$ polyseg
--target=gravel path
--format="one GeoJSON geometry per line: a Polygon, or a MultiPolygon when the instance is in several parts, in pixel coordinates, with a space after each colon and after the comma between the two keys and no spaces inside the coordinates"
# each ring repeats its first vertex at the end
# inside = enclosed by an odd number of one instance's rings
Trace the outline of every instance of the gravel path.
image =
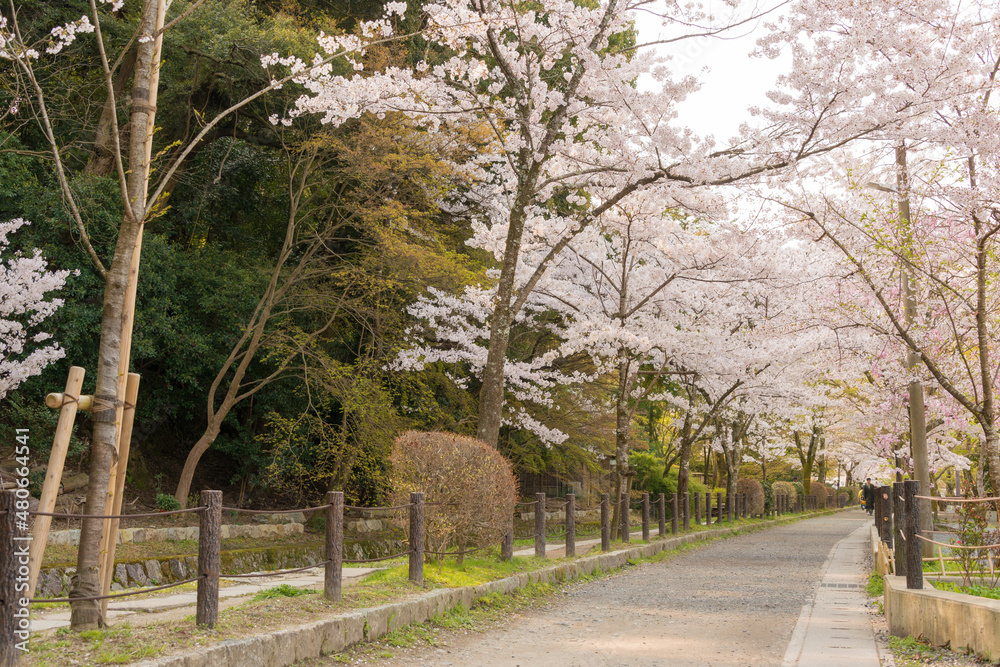
{"type": "Polygon", "coordinates": [[[799,614],[818,584],[821,569],[834,544],[871,518],[858,511],[826,516],[716,542],[661,563],[644,564],[605,579],[572,587],[548,608],[522,614],[502,626],[481,634],[448,634],[445,646],[410,649],[374,663],[382,667],[409,667],[415,665],[450,665],[468,667],[610,667],[614,666],[729,667],[780,665],[799,614]]]}

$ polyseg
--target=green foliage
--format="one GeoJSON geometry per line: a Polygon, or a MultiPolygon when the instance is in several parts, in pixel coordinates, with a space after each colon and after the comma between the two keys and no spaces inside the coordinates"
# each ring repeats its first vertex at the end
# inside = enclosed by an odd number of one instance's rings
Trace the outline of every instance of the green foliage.
{"type": "Polygon", "coordinates": [[[805,491],[804,487],[802,483],[797,481],[792,482],[792,484],[795,489],[797,495],[800,502],[804,501],[805,495],[805,491]]]}
{"type": "MultiPolygon", "coordinates": [[[[653,496],[662,493],[669,496],[677,491],[679,471],[675,466],[665,478],[662,471],[664,466],[662,458],[646,452],[632,452],[629,458],[629,462],[636,472],[632,482],[632,490],[649,492],[653,496]]],[[[703,493],[709,490],[707,486],[692,476],[688,479],[689,493],[703,493]]]]}
{"type": "Polygon", "coordinates": [[[180,509],[180,503],[175,499],[173,495],[162,493],[157,493],[155,502],[158,509],[164,511],[174,511],[180,509]]]}
{"type": "MultiPolygon", "coordinates": [[[[953,541],[964,546],[980,546],[1000,543],[1000,531],[991,524],[989,516],[991,504],[982,502],[957,503],[956,512],[959,517],[959,525],[953,541]]],[[[981,549],[955,549],[963,575],[963,586],[970,586],[974,583],[985,588],[996,587],[1000,574],[993,565],[1000,557],[1000,546],[981,549]]]]}
{"type": "Polygon", "coordinates": [[[932,581],[933,586],[939,590],[965,594],[996,600],[1000,600],[1000,588],[981,584],[961,585],[954,582],[944,581],[932,581]]]}
{"type": "Polygon", "coordinates": [[[258,601],[283,597],[293,597],[317,594],[317,590],[294,587],[288,584],[280,584],[280,585],[261,591],[254,595],[253,600],[258,601]]]}
{"type": "Polygon", "coordinates": [[[865,590],[868,597],[882,597],[884,593],[884,578],[876,571],[872,571],[869,575],[866,585],[865,590]]]}
{"type": "Polygon", "coordinates": [[[772,513],[774,506],[774,498],[775,494],[772,481],[764,481],[762,484],[764,495],[765,514],[769,515],[772,513]]]}

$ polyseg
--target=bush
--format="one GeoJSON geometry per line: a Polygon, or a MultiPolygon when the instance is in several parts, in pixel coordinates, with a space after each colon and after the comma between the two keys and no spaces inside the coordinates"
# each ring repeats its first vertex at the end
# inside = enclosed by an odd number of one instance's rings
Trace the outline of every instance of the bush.
{"type": "Polygon", "coordinates": [[[411,492],[424,491],[425,503],[435,503],[425,509],[425,547],[428,553],[442,555],[452,544],[460,551],[499,542],[509,528],[516,501],[517,485],[511,464],[496,449],[474,438],[447,433],[427,433],[408,431],[396,438],[390,459],[392,467],[390,475],[393,505],[409,504],[411,492]]]}
{"type": "Polygon", "coordinates": [[[813,501],[815,509],[825,509],[827,506],[827,491],[826,487],[818,482],[814,481],[811,486],[809,495],[815,500],[813,501]]]}
{"type": "Polygon", "coordinates": [[[763,515],[765,504],[765,499],[763,487],[759,481],[755,479],[738,479],[736,486],[736,493],[745,493],[747,497],[749,516],[763,515]]]}
{"type": "Polygon", "coordinates": [[[764,493],[764,502],[765,514],[769,515],[773,512],[774,504],[774,499],[775,493],[773,487],[773,483],[769,481],[763,481],[762,485],[764,493]]]}
{"type": "Polygon", "coordinates": [[[798,492],[793,484],[793,483],[785,481],[777,481],[772,483],[772,488],[775,495],[784,495],[789,497],[792,504],[794,504],[794,500],[798,492]]]}
{"type": "Polygon", "coordinates": [[[173,495],[162,493],[157,493],[155,501],[157,508],[162,511],[173,511],[181,509],[180,504],[173,495]]]}
{"type": "Polygon", "coordinates": [[[792,484],[795,489],[797,495],[800,502],[804,501],[805,496],[805,492],[804,487],[800,482],[792,482],[792,484]]]}

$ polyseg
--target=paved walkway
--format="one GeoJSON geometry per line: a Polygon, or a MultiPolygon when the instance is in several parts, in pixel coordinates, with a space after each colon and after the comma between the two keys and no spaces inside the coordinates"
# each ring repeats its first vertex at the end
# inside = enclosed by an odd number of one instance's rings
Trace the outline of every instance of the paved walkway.
{"type": "Polygon", "coordinates": [[[833,547],[824,566],[815,595],[803,608],[786,651],[781,667],[877,667],[881,664],[870,619],[866,609],[865,580],[865,552],[871,532],[867,521],[833,547]]]}
{"type": "MultiPolygon", "coordinates": [[[[723,540],[678,555],[666,561],[629,568],[610,577],[572,587],[542,610],[524,612],[488,632],[442,631],[435,646],[391,650],[393,657],[369,656],[363,664],[384,667],[414,667],[418,665],[465,667],[722,667],[870,667],[880,665],[862,587],[864,580],[863,541],[872,520],[859,511],[846,511],[723,540]]],[[[309,662],[310,666],[336,665],[342,658],[334,656],[309,662]]]]}

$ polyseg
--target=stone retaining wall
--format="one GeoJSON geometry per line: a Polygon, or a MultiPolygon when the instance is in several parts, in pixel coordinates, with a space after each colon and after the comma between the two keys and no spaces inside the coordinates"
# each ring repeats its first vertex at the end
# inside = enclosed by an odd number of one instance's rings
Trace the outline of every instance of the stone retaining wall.
{"type": "MultiPolygon", "coordinates": [[[[281,523],[226,524],[221,527],[223,539],[243,537],[257,539],[264,539],[304,534],[304,527],[302,521],[281,523]]],[[[118,544],[170,540],[198,540],[199,529],[196,525],[186,527],[150,528],[127,528],[119,530],[118,544]]],[[[79,545],[80,529],[69,530],[50,531],[46,545],[79,545]]]]}
{"type": "MultiPolygon", "coordinates": [[[[309,544],[287,545],[225,551],[221,552],[221,572],[225,574],[239,574],[290,569],[307,566],[324,560],[324,541],[309,544]]],[[[197,572],[197,556],[192,554],[170,556],[145,560],[116,560],[115,572],[111,589],[115,591],[142,586],[152,586],[179,581],[195,577],[197,572]]],[[[67,597],[69,593],[70,579],[76,570],[71,564],[43,567],[38,578],[36,597],[67,597]]],[[[405,550],[403,542],[391,540],[351,540],[349,536],[345,541],[343,557],[347,560],[359,560],[386,556],[405,550]]],[[[282,528],[278,526],[258,526],[264,528],[282,528]]]]}

